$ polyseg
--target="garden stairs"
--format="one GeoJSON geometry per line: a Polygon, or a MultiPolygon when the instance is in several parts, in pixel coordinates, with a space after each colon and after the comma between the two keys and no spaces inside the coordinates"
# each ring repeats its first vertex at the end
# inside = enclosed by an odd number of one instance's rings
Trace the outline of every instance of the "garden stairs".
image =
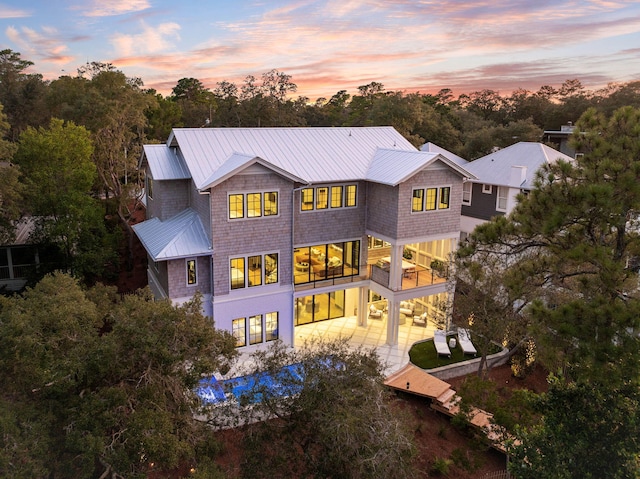
{"type": "MultiPolygon", "coordinates": [[[[459,405],[461,399],[454,389],[452,389],[450,384],[429,374],[415,365],[409,363],[386,378],[385,385],[393,389],[431,399],[431,408],[452,417],[461,411],[459,405]]],[[[472,408],[466,415],[471,425],[485,433],[494,448],[506,454],[506,449],[502,441],[498,430],[491,421],[493,415],[478,408],[472,408]]]]}

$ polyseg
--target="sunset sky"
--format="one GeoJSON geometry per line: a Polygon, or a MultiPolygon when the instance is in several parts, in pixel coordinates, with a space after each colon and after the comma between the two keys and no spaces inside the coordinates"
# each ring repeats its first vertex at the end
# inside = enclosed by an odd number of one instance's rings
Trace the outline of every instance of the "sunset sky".
{"type": "Polygon", "coordinates": [[[140,77],[146,86],[167,96],[180,78],[195,77],[212,90],[224,79],[240,86],[247,75],[258,77],[272,68],[289,75],[298,86],[297,96],[329,98],[341,89],[356,94],[358,86],[377,81],[387,90],[430,93],[449,87],[456,95],[488,88],[507,95],[519,87],[535,91],[542,85],[559,86],[564,80],[578,78],[589,89],[600,88],[608,83],[640,80],[640,3],[636,0],[479,0],[475,1],[453,0],[273,0],[0,0],[0,49],[11,49],[35,64],[30,71],[43,74],[46,80],[75,74],[78,67],[91,61],[109,62],[129,76],[140,77]]]}

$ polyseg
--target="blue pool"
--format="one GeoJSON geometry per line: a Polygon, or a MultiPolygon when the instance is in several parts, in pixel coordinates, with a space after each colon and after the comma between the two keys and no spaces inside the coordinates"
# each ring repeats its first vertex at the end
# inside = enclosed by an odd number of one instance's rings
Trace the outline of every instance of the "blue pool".
{"type": "Polygon", "coordinates": [[[261,402],[262,396],[259,392],[250,397],[247,395],[252,391],[263,391],[281,397],[291,396],[296,394],[301,390],[303,377],[301,364],[293,364],[284,367],[275,374],[260,373],[222,380],[218,380],[212,376],[201,380],[195,392],[205,404],[220,404],[228,400],[233,400],[254,403],[261,402]]]}

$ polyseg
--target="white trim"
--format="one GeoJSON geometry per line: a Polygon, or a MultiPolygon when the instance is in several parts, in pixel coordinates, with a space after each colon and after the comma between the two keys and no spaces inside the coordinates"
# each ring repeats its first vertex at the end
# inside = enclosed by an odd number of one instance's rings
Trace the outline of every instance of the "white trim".
{"type": "Polygon", "coordinates": [[[486,194],[492,194],[492,191],[493,185],[487,184],[482,184],[482,192],[486,194]]]}
{"type": "Polygon", "coordinates": [[[496,203],[496,211],[502,212],[506,212],[508,208],[508,206],[509,188],[505,186],[497,186],[496,203]],[[501,208],[500,205],[501,199],[504,199],[504,208],[501,208]],[[504,196],[500,196],[501,191],[505,192],[504,196]]]}
{"type": "Polygon", "coordinates": [[[473,184],[473,183],[468,181],[463,183],[463,185],[462,204],[467,206],[471,205],[472,200],[473,184]],[[467,197],[469,198],[465,199],[465,194],[468,193],[467,197]],[[468,187],[468,191],[465,191],[467,187],[468,187]]]}

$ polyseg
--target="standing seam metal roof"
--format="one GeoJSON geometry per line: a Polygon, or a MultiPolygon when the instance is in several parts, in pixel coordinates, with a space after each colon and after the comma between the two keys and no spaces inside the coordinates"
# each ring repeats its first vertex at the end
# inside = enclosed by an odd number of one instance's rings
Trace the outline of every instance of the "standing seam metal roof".
{"type": "Polygon", "coordinates": [[[477,176],[477,182],[481,183],[506,186],[517,186],[511,184],[511,167],[526,166],[526,177],[519,187],[527,189],[532,189],[536,172],[545,164],[555,163],[559,159],[570,162],[574,159],[542,143],[532,142],[519,142],[465,164],[465,169],[477,176]]]}
{"type": "Polygon", "coordinates": [[[259,157],[279,168],[310,183],[349,181],[365,179],[370,165],[378,148],[385,148],[416,152],[415,148],[392,127],[326,128],[319,127],[301,128],[220,128],[174,129],[167,143],[168,146],[179,145],[188,168],[197,187],[202,188],[214,172],[233,155],[240,152],[244,155],[259,157]]]}

